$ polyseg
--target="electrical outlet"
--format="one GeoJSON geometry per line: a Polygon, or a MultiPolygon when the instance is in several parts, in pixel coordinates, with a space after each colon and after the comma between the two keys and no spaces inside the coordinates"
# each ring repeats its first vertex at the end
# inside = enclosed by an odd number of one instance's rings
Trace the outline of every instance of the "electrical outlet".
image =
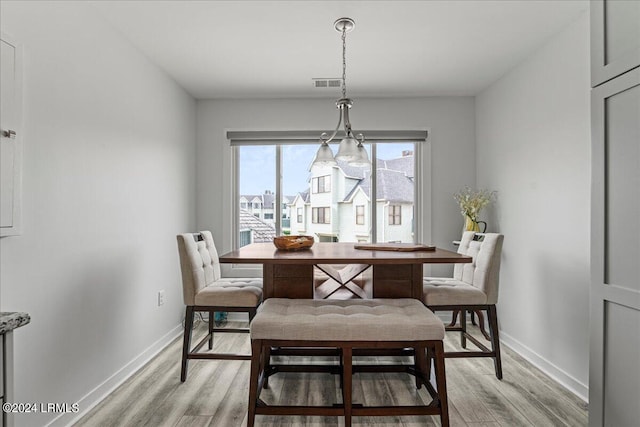
{"type": "Polygon", "coordinates": [[[157,299],[158,306],[160,306],[164,305],[165,299],[165,291],[163,290],[161,290],[158,292],[157,299]]]}

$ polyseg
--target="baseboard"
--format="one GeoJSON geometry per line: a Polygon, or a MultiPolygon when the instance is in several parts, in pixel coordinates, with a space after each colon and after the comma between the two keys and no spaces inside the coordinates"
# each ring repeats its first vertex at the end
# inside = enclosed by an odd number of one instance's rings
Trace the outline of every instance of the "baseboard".
{"type": "Polygon", "coordinates": [[[582,383],[572,376],[531,349],[512,337],[500,330],[500,340],[501,344],[506,346],[517,353],[537,368],[588,404],[588,395],[589,393],[588,386],[582,383]]]}
{"type": "Polygon", "coordinates": [[[45,426],[47,427],[71,426],[86,414],[132,375],[151,360],[155,356],[163,350],[179,336],[183,334],[183,326],[180,324],[167,333],[106,380],[84,396],[78,402],[80,410],[78,413],[64,413],[57,417],[45,426]]]}

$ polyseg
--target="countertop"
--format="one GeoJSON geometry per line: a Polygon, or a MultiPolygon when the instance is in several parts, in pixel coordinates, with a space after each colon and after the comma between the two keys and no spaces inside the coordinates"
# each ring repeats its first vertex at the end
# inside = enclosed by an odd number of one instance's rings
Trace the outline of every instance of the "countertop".
{"type": "Polygon", "coordinates": [[[4,334],[29,323],[31,319],[28,313],[20,312],[0,312],[0,334],[4,334]]]}

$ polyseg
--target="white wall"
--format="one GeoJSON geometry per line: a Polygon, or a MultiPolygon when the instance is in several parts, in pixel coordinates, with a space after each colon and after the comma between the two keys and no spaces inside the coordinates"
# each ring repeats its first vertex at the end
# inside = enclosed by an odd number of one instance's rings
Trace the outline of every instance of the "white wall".
{"type": "MultiPolygon", "coordinates": [[[[26,311],[31,315],[32,323],[15,331],[15,398],[17,402],[79,403],[83,411],[140,362],[166,340],[178,333],[183,307],[175,234],[195,227],[195,101],[93,13],[87,2],[1,2],[1,30],[24,45],[24,234],[0,239],[1,311],[26,311]],[[159,289],[166,289],[166,305],[155,306],[159,289]]],[[[59,414],[27,414],[16,418],[16,426],[44,426],[59,414]]],[[[72,417],[68,415],[55,424],[68,423],[72,417]]]]}
{"type": "Polygon", "coordinates": [[[498,310],[502,335],[505,341],[586,399],[588,378],[590,180],[589,37],[588,15],[584,14],[524,62],[476,97],[477,179],[478,186],[498,191],[498,202],[489,219],[490,228],[505,234],[498,310]]]}
{"type": "MultiPolygon", "coordinates": [[[[462,219],[452,195],[465,185],[475,185],[475,122],[474,99],[470,97],[431,97],[410,99],[355,99],[350,115],[354,129],[429,129],[430,133],[428,140],[431,148],[423,150],[422,163],[430,162],[431,180],[426,180],[422,196],[427,201],[431,192],[432,206],[424,209],[425,224],[424,237],[427,243],[434,243],[442,247],[452,247],[451,241],[459,237],[462,227],[462,219]]],[[[290,130],[332,129],[338,118],[333,99],[293,99],[271,100],[207,100],[198,102],[197,160],[198,164],[198,189],[197,222],[199,228],[211,229],[222,253],[231,249],[231,236],[230,221],[232,201],[231,196],[231,151],[225,134],[227,130],[290,130]]],[[[451,269],[444,266],[443,271],[447,272],[451,269]]]]}

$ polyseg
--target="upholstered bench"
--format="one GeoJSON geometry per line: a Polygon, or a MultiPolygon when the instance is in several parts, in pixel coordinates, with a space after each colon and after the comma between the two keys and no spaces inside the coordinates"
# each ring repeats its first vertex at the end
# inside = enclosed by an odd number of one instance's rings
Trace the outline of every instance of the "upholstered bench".
{"type": "Polygon", "coordinates": [[[449,426],[443,348],[444,324],[417,299],[326,300],[290,299],[271,298],[266,300],[252,322],[250,328],[252,351],[248,416],[248,427],[253,427],[256,414],[269,415],[308,415],[345,416],[345,426],[351,426],[351,416],[360,416],[439,415],[443,426],[449,426]],[[341,366],[334,366],[342,376],[342,403],[330,406],[301,406],[267,405],[259,396],[270,369],[270,347],[336,348],[341,354],[341,366]],[[352,365],[353,348],[358,349],[387,349],[414,348],[414,365],[405,371],[415,375],[418,388],[424,384],[433,401],[429,405],[409,406],[363,406],[352,403],[352,373],[367,371],[359,365],[352,365]],[[425,350],[434,359],[437,392],[429,381],[430,367],[425,350]]]}

